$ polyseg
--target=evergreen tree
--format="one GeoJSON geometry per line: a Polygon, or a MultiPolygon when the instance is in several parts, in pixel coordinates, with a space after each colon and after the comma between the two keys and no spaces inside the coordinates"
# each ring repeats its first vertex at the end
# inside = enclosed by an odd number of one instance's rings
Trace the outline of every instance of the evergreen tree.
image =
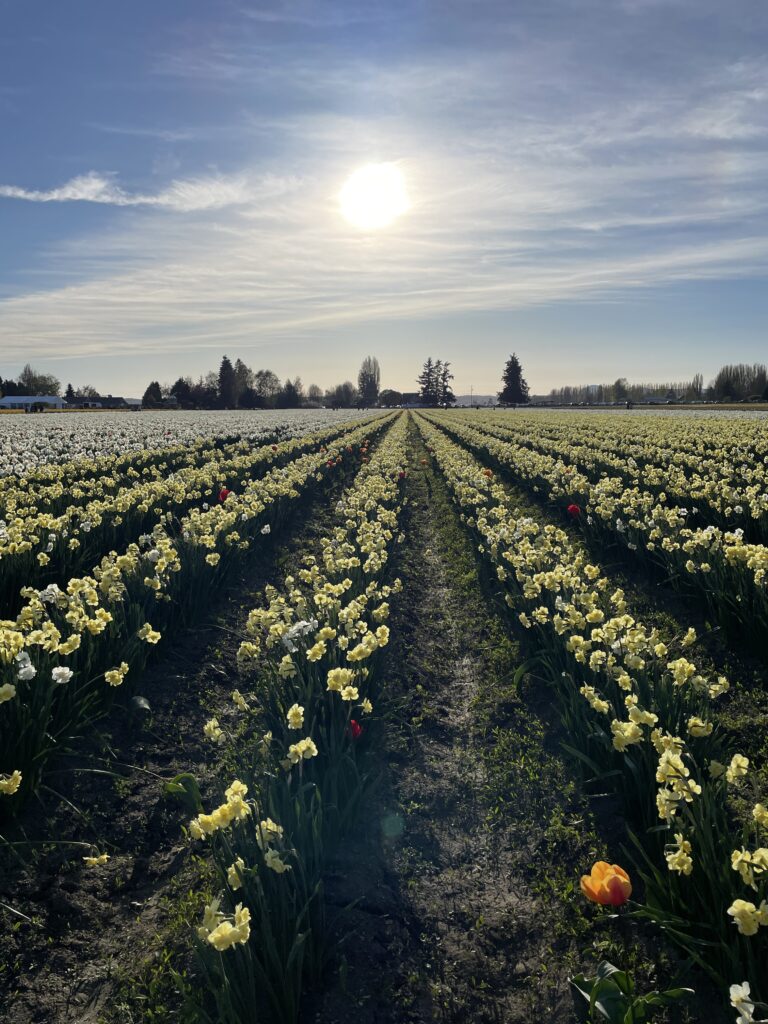
{"type": "Polygon", "coordinates": [[[430,356],[425,363],[417,382],[420,387],[419,393],[422,404],[430,406],[440,406],[453,404],[455,400],[450,384],[454,376],[450,371],[450,362],[444,362],[439,359],[434,362],[430,356]]]}
{"type": "Polygon", "coordinates": [[[450,362],[447,361],[442,363],[438,361],[439,370],[437,380],[437,404],[444,406],[453,404],[456,400],[449,382],[454,379],[454,375],[450,371],[450,362]]]}
{"type": "Polygon", "coordinates": [[[65,400],[70,404],[74,403],[75,399],[75,393],[72,384],[68,383],[65,393],[65,400]]]}
{"type": "Polygon", "coordinates": [[[437,359],[434,363],[432,392],[430,404],[436,406],[440,404],[441,388],[441,383],[443,368],[443,360],[437,359]]]}
{"type": "Polygon", "coordinates": [[[154,381],[149,384],[143,396],[142,403],[143,407],[151,409],[160,407],[162,404],[162,392],[159,382],[154,381]]]}
{"type": "Polygon", "coordinates": [[[229,358],[225,355],[222,359],[220,366],[218,378],[218,394],[221,405],[225,408],[234,409],[237,405],[237,378],[235,371],[229,358]]]}
{"type": "Polygon", "coordinates": [[[419,394],[422,404],[429,406],[436,404],[437,394],[437,385],[436,376],[437,368],[431,357],[426,360],[421,373],[417,379],[419,386],[419,394]]]}
{"type": "Polygon", "coordinates": [[[378,398],[380,386],[380,369],[378,361],[375,357],[366,356],[361,366],[358,377],[358,387],[362,404],[367,407],[375,406],[378,398]]]}
{"type": "Polygon", "coordinates": [[[505,404],[523,404],[529,402],[529,387],[522,375],[522,369],[517,356],[513,353],[506,363],[502,380],[503,387],[498,396],[499,402],[505,404]]]}

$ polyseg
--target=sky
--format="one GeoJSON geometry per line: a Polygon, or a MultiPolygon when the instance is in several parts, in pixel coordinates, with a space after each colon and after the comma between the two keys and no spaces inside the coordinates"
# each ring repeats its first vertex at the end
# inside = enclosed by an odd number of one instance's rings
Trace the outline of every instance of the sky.
{"type": "Polygon", "coordinates": [[[768,358],[768,4],[761,0],[276,0],[132,0],[131,4],[86,0],[0,0],[0,375],[15,376],[27,360],[67,382],[138,397],[152,378],[165,382],[217,368],[222,355],[325,387],[354,377],[365,354],[379,357],[383,386],[409,391],[426,356],[451,360],[456,393],[493,393],[508,355],[515,350],[533,392],[624,377],[637,382],[711,378],[722,363],[768,358]],[[337,197],[349,174],[370,163],[394,164],[404,178],[411,207],[386,228],[364,231],[342,218],[337,197]]]}

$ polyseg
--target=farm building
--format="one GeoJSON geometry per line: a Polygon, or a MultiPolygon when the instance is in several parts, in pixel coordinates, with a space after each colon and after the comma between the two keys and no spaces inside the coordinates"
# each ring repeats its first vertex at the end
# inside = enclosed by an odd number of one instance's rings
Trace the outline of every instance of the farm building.
{"type": "Polygon", "coordinates": [[[33,396],[7,396],[0,399],[0,409],[20,409],[26,411],[31,411],[37,408],[51,407],[61,409],[67,405],[64,399],[58,396],[46,396],[37,395],[33,396]]]}

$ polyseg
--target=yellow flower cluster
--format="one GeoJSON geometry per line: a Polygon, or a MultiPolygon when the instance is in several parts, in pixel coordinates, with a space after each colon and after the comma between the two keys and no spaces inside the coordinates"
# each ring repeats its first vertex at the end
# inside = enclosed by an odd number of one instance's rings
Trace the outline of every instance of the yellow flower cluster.
{"type": "Polygon", "coordinates": [[[250,921],[251,917],[249,909],[238,903],[231,918],[227,917],[219,910],[220,900],[213,900],[211,904],[206,906],[202,925],[198,929],[199,938],[206,941],[219,952],[223,952],[236,944],[246,944],[250,936],[250,921]]]}
{"type": "MultiPolygon", "coordinates": [[[[350,748],[363,729],[351,715],[354,705],[359,715],[373,712],[373,703],[364,693],[374,678],[372,655],[389,643],[389,597],[401,589],[400,583],[384,584],[381,580],[397,533],[405,459],[405,417],[397,417],[372,452],[366,443],[360,448],[361,468],[338,502],[332,528],[322,541],[320,557],[306,555],[296,576],[287,576],[284,589],[265,587],[264,603],[247,614],[246,638],[239,647],[237,662],[242,674],[259,674],[259,700],[253,702],[253,715],[265,718],[270,731],[254,739],[255,749],[268,767],[259,781],[258,801],[246,803],[243,783],[233,783],[226,792],[226,802],[209,814],[200,814],[189,824],[192,837],[202,838],[232,827],[230,832],[211,845],[230,893],[237,892],[261,924],[265,917],[280,917],[292,903],[293,884],[305,883],[317,857],[309,837],[322,828],[321,817],[314,819],[316,804],[302,805],[327,770],[347,769],[350,748]],[[260,865],[281,877],[292,871],[292,857],[302,868],[279,884],[252,886],[252,880],[260,865]],[[290,808],[286,821],[287,841],[282,826],[268,818],[256,823],[256,805],[290,808]],[[281,774],[272,771],[275,762],[285,769],[281,774]],[[296,843],[297,848],[286,850],[285,841],[296,843]]],[[[243,941],[237,910],[228,918],[215,900],[208,907],[198,935],[219,951],[243,941]]],[[[226,738],[217,718],[206,723],[205,734],[217,744],[226,738]]],[[[231,695],[237,710],[248,711],[252,705],[238,689],[231,695]]],[[[252,735],[244,730],[239,739],[252,735]]]]}
{"type": "Polygon", "coordinates": [[[225,791],[226,801],[209,814],[201,813],[191,821],[189,827],[190,833],[194,839],[202,839],[213,834],[218,830],[228,828],[233,822],[242,820],[252,813],[252,809],[245,799],[248,791],[248,786],[236,779],[225,791]]]}
{"type": "Polygon", "coordinates": [[[14,795],[18,790],[22,781],[22,773],[18,770],[14,770],[10,775],[0,776],[0,793],[6,795],[14,795]]]}
{"type": "Polygon", "coordinates": [[[768,454],[764,430],[749,420],[690,422],[657,419],[652,426],[638,417],[623,418],[623,428],[616,428],[615,417],[597,416],[575,422],[573,417],[495,417],[484,414],[468,417],[439,414],[429,417],[474,450],[483,450],[532,491],[559,501],[576,503],[585,522],[619,540],[639,555],[661,564],[672,576],[701,589],[716,612],[736,607],[756,619],[768,635],[768,544],[747,542],[750,533],[768,542],[768,454]],[[689,455],[681,454],[676,444],[689,443],[689,455]],[[574,443],[573,433],[580,434],[584,443],[574,443]]]}
{"type": "MultiPolygon", "coordinates": [[[[174,524],[158,505],[148,509],[159,517],[155,527],[120,552],[112,551],[104,555],[89,575],[72,577],[63,587],[52,583],[40,590],[27,586],[20,591],[25,602],[14,619],[0,619],[0,683],[4,712],[0,720],[0,771],[26,770],[25,756],[41,767],[46,753],[21,740],[17,721],[27,721],[26,707],[34,687],[39,694],[41,669],[58,686],[50,671],[60,668],[60,659],[72,659],[70,672],[85,664],[92,679],[94,666],[112,688],[120,685],[138,652],[136,641],[155,646],[161,639],[161,631],[147,621],[133,634],[126,625],[152,606],[151,619],[165,616],[164,607],[192,592],[187,585],[197,573],[211,573],[213,548],[247,547],[250,541],[241,534],[258,532],[268,511],[298,498],[322,470],[340,464],[346,445],[363,443],[393,418],[376,416],[352,425],[344,424],[260,450],[259,458],[270,466],[278,455],[297,457],[283,465],[275,465],[259,479],[246,479],[239,492],[211,506],[193,507],[174,524]],[[126,654],[118,669],[109,666],[116,653],[126,654]]],[[[55,719],[40,728],[39,744],[57,727],[55,719]]],[[[237,456],[241,471],[254,466],[247,451],[237,456]]]]}

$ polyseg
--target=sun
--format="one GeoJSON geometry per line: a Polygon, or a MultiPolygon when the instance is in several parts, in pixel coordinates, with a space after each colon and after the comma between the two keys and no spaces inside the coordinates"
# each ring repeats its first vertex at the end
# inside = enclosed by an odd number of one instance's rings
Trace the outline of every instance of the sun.
{"type": "Polygon", "coordinates": [[[339,203],[342,214],[349,223],[362,230],[376,230],[386,227],[409,209],[410,205],[403,176],[399,169],[392,163],[367,164],[350,175],[339,193],[339,203]]]}

